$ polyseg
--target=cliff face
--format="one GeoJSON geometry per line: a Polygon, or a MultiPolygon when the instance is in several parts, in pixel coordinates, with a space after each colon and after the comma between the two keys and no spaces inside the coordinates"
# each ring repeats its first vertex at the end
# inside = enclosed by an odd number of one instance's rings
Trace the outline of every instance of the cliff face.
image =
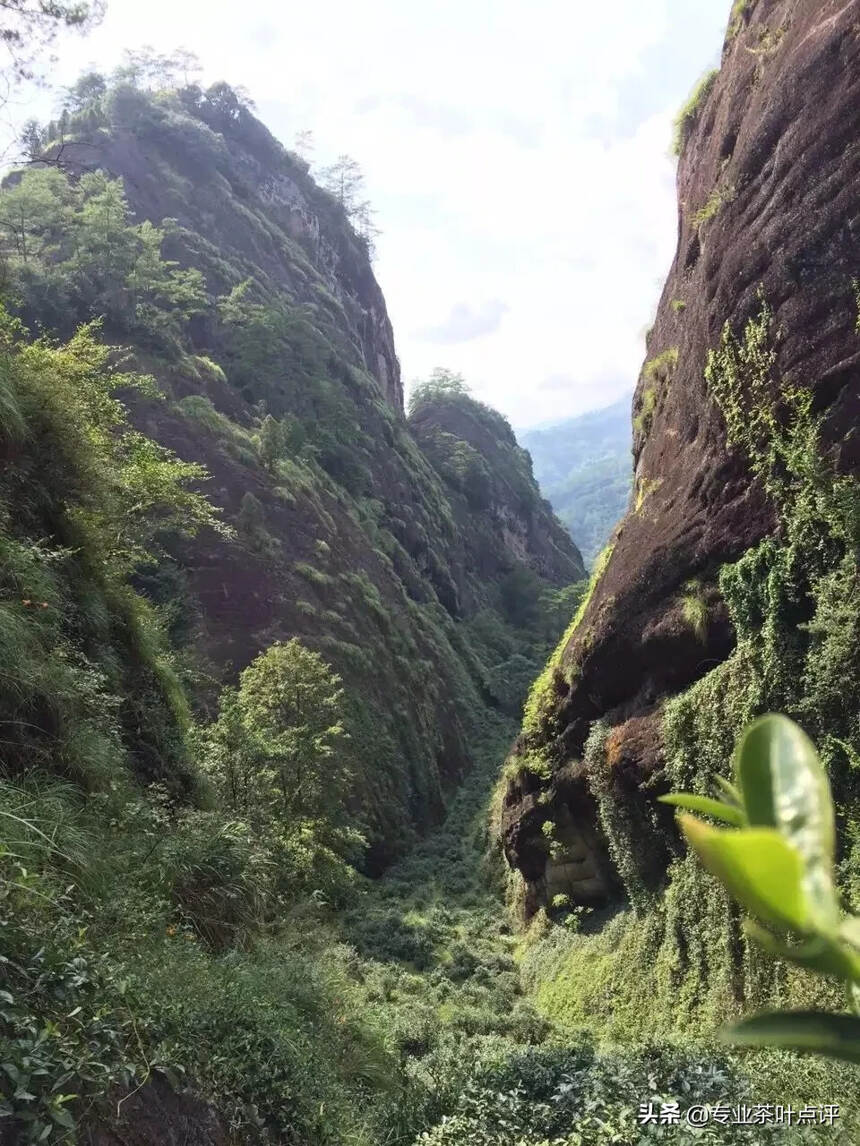
{"type": "Polygon", "coordinates": [[[173,240],[174,253],[187,265],[203,266],[212,294],[236,285],[232,271],[241,271],[254,279],[264,291],[281,293],[294,306],[318,307],[323,299],[338,318],[345,359],[374,376],[392,408],[402,412],[403,394],[393,336],[384,300],[369,263],[366,245],[354,231],[338,201],[316,184],[303,160],[283,147],[224,84],[212,99],[186,88],[170,101],[157,101],[131,88],[114,93],[100,130],[79,130],[72,140],[54,149],[63,165],[75,172],[99,169],[121,179],[136,217],[156,221],[174,219],[179,229],[173,240]]]}
{"type": "MultiPolygon", "coordinates": [[[[612,891],[598,797],[641,809],[659,826],[652,798],[660,789],[663,763],[662,706],[729,658],[737,643],[737,617],[726,607],[718,573],[772,534],[779,541],[789,534],[761,467],[740,444],[741,428],[768,426],[771,441],[789,424],[784,403],[791,392],[810,392],[813,412],[821,416],[820,447],[835,472],[856,472],[860,463],[856,427],[860,360],[854,280],[860,261],[860,154],[855,146],[860,120],[860,44],[855,3],[758,0],[734,5],[719,73],[705,84],[680,123],[678,249],[665,286],[634,400],[634,494],[632,507],[618,528],[589,602],[534,699],[511,766],[502,833],[508,858],[526,877],[530,910],[546,899],[556,866],[541,838],[544,820],[568,825],[568,835],[591,839],[587,863],[606,877],[585,887],[601,899],[612,891]],[[726,324],[741,343],[748,320],[756,321],[768,307],[768,380],[763,391],[751,342],[734,358],[733,407],[721,401],[708,353],[719,349],[726,324]],[[601,750],[610,778],[598,781],[590,764],[595,739],[585,745],[597,722],[610,734],[601,750]]],[[[653,844],[648,878],[659,880],[671,845],[653,844]]],[[[578,897],[575,880],[564,889],[578,897]]]]}
{"type": "Polygon", "coordinates": [[[212,476],[205,490],[236,534],[233,540],[208,530],[192,541],[164,538],[171,559],[137,574],[135,585],[160,606],[204,704],[263,648],[294,635],[321,652],[343,678],[356,811],[368,825],[370,867],[378,867],[442,812],[447,792],[471,765],[473,739],[499,705],[492,683],[512,657],[540,660],[552,629],[529,617],[537,636],[505,611],[504,588],[510,578],[527,577],[536,594],[580,579],[581,556],[544,503],[507,423],[489,410],[463,430],[482,496],[443,467],[406,422],[391,327],[365,244],[337,199],[316,185],[303,161],[286,151],[227,87],[149,93],[120,82],[76,114],[47,154],[62,170],[31,170],[7,184],[7,195],[22,187],[25,205],[42,204],[26,234],[41,256],[14,260],[24,318],[69,334],[80,320],[103,316],[104,337],[129,349],[133,366],[157,378],[163,399],[132,398],[136,426],[212,476]]]}
{"type": "Polygon", "coordinates": [[[508,422],[495,411],[466,395],[439,395],[416,404],[409,418],[409,427],[421,449],[443,481],[454,512],[461,552],[459,595],[470,611],[480,604],[486,582],[496,580],[518,566],[525,567],[552,585],[564,585],[585,577],[581,554],[538,490],[528,453],[520,447],[508,422]]]}

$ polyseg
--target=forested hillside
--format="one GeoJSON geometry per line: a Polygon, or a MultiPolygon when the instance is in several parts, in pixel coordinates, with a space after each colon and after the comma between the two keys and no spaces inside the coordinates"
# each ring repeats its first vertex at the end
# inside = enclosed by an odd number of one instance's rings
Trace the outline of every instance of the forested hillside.
{"type": "Polygon", "coordinates": [[[626,510],[632,486],[631,446],[632,440],[630,397],[626,397],[609,406],[541,428],[520,432],[520,440],[532,457],[535,475],[543,493],[580,548],[589,568],[607,543],[614,528],[626,510]]]}
{"type": "MultiPolygon", "coordinates": [[[[241,90],[189,83],[190,53],[131,52],[112,74],[90,71],[63,93],[55,120],[25,126],[26,157],[0,188],[0,1144],[146,1146],[640,1146],[644,1143],[856,1142],[858,1067],[780,1051],[730,1051],[715,1034],[728,1017],[789,1002],[845,1010],[836,980],[860,981],[860,942],[830,886],[834,828],[820,810],[837,801],[839,895],[858,910],[857,496],[853,372],[859,359],[855,155],[858,42],[850,4],[757,0],[732,7],[720,73],[704,82],[678,119],[680,239],[633,402],[633,497],[586,581],[582,555],[538,488],[530,456],[501,414],[473,398],[463,377],[441,368],[416,386],[405,411],[393,332],[371,262],[374,229],[348,156],[319,178],[265,128],[241,90]],[[801,926],[801,943],[750,926],[686,847],[661,794],[685,788],[684,806],[740,827],[719,852],[753,835],[756,876],[781,885],[751,911],[801,926]],[[809,747],[788,754],[786,790],[738,791],[725,779],[743,725],[770,707],[789,713],[816,737],[826,773],[809,747]],[[804,907],[824,888],[831,901],[810,927],[804,907]],[[751,815],[786,821],[794,850],[751,815]],[[816,1110],[802,1125],[774,1110],[816,1110]]],[[[615,510],[575,466],[607,467],[620,498],[620,413],[615,407],[578,421],[579,442],[550,457],[593,547],[615,510]]],[[[10,89],[35,71],[59,24],[84,29],[99,13],[85,3],[15,1],[0,10],[10,89]]],[[[756,779],[766,787],[779,764],[773,751],[756,779]]],[[[848,1028],[840,1059],[857,1057],[848,1028]]]]}
{"type": "Polygon", "coordinates": [[[399,371],[384,303],[369,266],[367,243],[353,228],[344,205],[313,182],[303,161],[280,146],[229,87],[155,89],[134,62],[114,80],[88,73],[70,92],[62,120],[40,130],[42,160],[8,178],[2,198],[10,306],[25,324],[69,339],[80,322],[98,321],[98,339],[127,349],[125,365],[155,380],[130,400],[135,427],[208,474],[204,487],[225,528],[201,532],[191,544],[165,534],[159,560],[135,571],[135,587],[158,607],[194,695],[211,706],[218,686],[279,638],[300,637],[325,656],[345,681],[343,720],[349,728],[355,810],[369,831],[371,861],[380,862],[443,812],[446,791],[470,768],[469,739],[502,688],[510,714],[518,715],[526,677],[511,696],[505,665],[537,667],[559,622],[550,593],[583,577],[581,557],[544,504],[504,420],[467,399],[478,447],[447,433],[444,395],[427,394],[418,438],[404,419],[399,371]],[[517,592],[541,603],[531,630],[522,626],[517,592]],[[505,454],[519,467],[517,484],[493,479],[487,464],[503,473],[505,454]],[[429,447],[435,429],[446,431],[447,454],[429,447]]]}

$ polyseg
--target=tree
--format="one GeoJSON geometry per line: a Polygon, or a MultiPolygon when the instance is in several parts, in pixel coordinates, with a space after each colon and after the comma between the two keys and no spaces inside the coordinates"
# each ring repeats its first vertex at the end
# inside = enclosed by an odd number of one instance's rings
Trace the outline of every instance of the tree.
{"type": "Polygon", "coordinates": [[[322,821],[332,825],[345,821],[343,801],[350,774],[343,755],[344,728],[338,717],[343,696],[340,678],[321,656],[294,638],[286,643],[276,642],[241,673],[238,690],[225,690],[218,719],[209,731],[209,770],[231,810],[262,828],[274,820],[289,829],[300,821],[322,821]]]}
{"type": "Polygon", "coordinates": [[[375,241],[382,232],[376,225],[374,221],[376,213],[368,200],[364,200],[356,206],[352,214],[352,221],[357,233],[364,243],[370,260],[375,257],[376,249],[375,241]]]}
{"type": "Polygon", "coordinates": [[[314,132],[309,129],[304,129],[297,132],[294,138],[294,143],[293,150],[308,162],[315,149],[314,132]]]}
{"type": "Polygon", "coordinates": [[[78,114],[100,103],[107,90],[107,83],[104,76],[92,70],[84,74],[72,85],[66,88],[62,106],[72,114],[78,114]]]}
{"type": "Polygon", "coordinates": [[[519,564],[502,578],[499,584],[500,605],[506,617],[512,625],[523,628],[535,628],[540,620],[540,609],[539,598],[541,583],[536,574],[527,565],[519,564]]]}
{"type": "Polygon", "coordinates": [[[145,45],[138,50],[125,50],[123,54],[123,62],[114,74],[114,82],[126,82],[145,90],[160,89],[176,86],[177,57],[158,53],[151,45],[145,45]]]}
{"type": "Polygon", "coordinates": [[[30,168],[0,191],[0,253],[5,255],[25,310],[60,329],[70,328],[74,321],[102,314],[116,326],[151,336],[160,345],[172,344],[180,337],[183,323],[206,305],[205,283],[200,270],[181,268],[177,262],[162,258],[161,247],[176,221],[165,220],[159,228],[148,221],[132,223],[121,180],[113,180],[100,171],[88,172],[75,182],[55,168],[30,168]]]}
{"type": "Polygon", "coordinates": [[[320,175],[320,181],[323,187],[333,195],[344,209],[349,217],[353,215],[359,203],[359,195],[363,188],[364,176],[357,161],[346,154],[341,154],[334,163],[323,169],[320,175]]]}
{"type": "Polygon", "coordinates": [[[259,435],[261,460],[264,466],[270,473],[274,472],[278,461],[285,456],[287,444],[287,429],[283,423],[268,414],[262,422],[259,435]]]}
{"type": "Polygon", "coordinates": [[[284,819],[329,817],[338,820],[342,815],[342,800],[349,774],[341,755],[335,755],[335,749],[345,734],[338,716],[343,695],[340,679],[317,653],[306,648],[295,638],[285,644],[277,642],[241,673],[239,695],[246,726],[272,770],[273,789],[271,794],[284,819]]]}
{"type": "Polygon", "coordinates": [[[104,0],[0,0],[0,41],[6,49],[9,66],[4,70],[7,78],[12,84],[35,77],[39,70],[38,60],[44,62],[44,54],[59,32],[66,27],[85,32],[100,21],[104,12],[104,0]]]}
{"type": "Polygon", "coordinates": [[[426,403],[438,398],[459,397],[469,397],[470,389],[462,375],[444,368],[438,367],[432,371],[430,378],[416,383],[412,391],[409,402],[409,412],[410,416],[414,415],[420,407],[426,403]]]}
{"type": "Polygon", "coordinates": [[[275,643],[240,674],[239,687],[224,689],[216,722],[201,734],[202,764],[227,809],[247,824],[270,851],[292,893],[321,887],[339,894],[355,875],[345,863],[365,842],[348,817],[345,800],[351,775],[344,750],[347,737],[339,716],[343,698],[340,679],[323,658],[294,638],[286,643],[275,643]]]}
{"type": "Polygon", "coordinates": [[[33,438],[28,447],[38,458],[38,478],[49,488],[63,489],[67,516],[88,555],[113,583],[120,583],[138,567],[164,554],[160,543],[166,531],[192,537],[200,528],[209,527],[228,537],[233,534],[221,524],[218,512],[194,487],[209,476],[201,465],[181,461],[168,450],[131,427],[126,406],[114,395],[119,391],[137,390],[152,396],[155,384],[150,377],[121,373],[112,368],[113,348],[98,341],[98,323],[82,326],[66,344],[54,345],[47,341],[25,342],[26,330],[0,306],[0,367],[27,418],[33,438]]]}
{"type": "Polygon", "coordinates": [[[170,58],[173,71],[177,77],[181,76],[182,86],[187,87],[194,85],[203,69],[198,56],[192,50],[181,48],[175,51],[170,58]]]}
{"type": "Polygon", "coordinates": [[[29,161],[35,161],[41,156],[45,139],[44,131],[36,119],[29,119],[24,124],[19,136],[19,142],[23,156],[29,161]]]}

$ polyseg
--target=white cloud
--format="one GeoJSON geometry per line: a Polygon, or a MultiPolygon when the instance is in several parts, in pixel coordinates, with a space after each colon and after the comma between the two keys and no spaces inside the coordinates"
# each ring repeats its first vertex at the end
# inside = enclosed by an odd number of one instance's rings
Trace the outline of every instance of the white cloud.
{"type": "Polygon", "coordinates": [[[471,341],[497,331],[509,307],[501,300],[493,299],[474,307],[467,303],[456,303],[442,323],[417,331],[415,337],[421,341],[442,344],[453,344],[471,341]]]}
{"type": "Polygon", "coordinates": [[[246,0],[243,6],[199,0],[110,0],[105,24],[85,41],[64,40],[54,81],[67,84],[89,60],[109,70],[125,47],[193,48],[205,65],[207,80],[221,78],[248,87],[269,127],[288,144],[300,128],[314,129],[320,165],[347,151],[362,163],[381,227],[377,273],[386,295],[407,383],[441,364],[464,374],[480,397],[501,409],[517,425],[529,425],[603,404],[632,387],[642,357],[641,331],[649,323],[676,239],[674,166],[668,157],[671,115],[718,49],[729,0],[681,0],[612,0],[600,5],[547,0],[439,0],[422,6],[397,0],[326,0],[286,8],[273,0],[246,0]]]}

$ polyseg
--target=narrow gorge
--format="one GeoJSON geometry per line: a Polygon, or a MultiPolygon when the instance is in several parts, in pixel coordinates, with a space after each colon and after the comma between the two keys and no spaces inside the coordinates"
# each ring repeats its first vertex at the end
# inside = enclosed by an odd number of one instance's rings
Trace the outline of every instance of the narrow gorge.
{"type": "Polygon", "coordinates": [[[860,581],[860,456],[854,419],[860,414],[860,3],[837,0],[738,0],[730,9],[720,69],[706,75],[676,120],[678,239],[633,397],[631,477],[620,472],[616,406],[580,426],[610,426],[590,483],[545,430],[567,521],[587,523],[587,561],[545,497],[509,420],[473,395],[461,374],[439,368],[404,394],[392,325],[372,264],[373,231],[353,202],[273,136],[241,89],[188,82],[179,65],[144,50],[111,75],[89,70],[66,92],[61,115],[29,129],[27,161],[6,173],[0,194],[0,1144],[79,1143],[94,1146],[638,1146],[642,1143],[856,1142],[858,1066],[780,1050],[732,1050],[718,1036],[726,1021],[766,1008],[845,1009],[836,986],[760,950],[728,895],[689,851],[663,796],[677,790],[710,797],[750,720],[771,710],[792,716],[816,742],[836,801],[838,884],[846,910],[860,911],[860,581]],[[841,1111],[836,1124],[786,1124],[771,1113],[784,1105],[841,1111]],[[708,1110],[708,1125],[642,1119],[642,1107],[708,1110]],[[599,556],[593,550],[630,488],[628,507],[599,556]],[[746,1123],[711,1115],[741,1106],[772,1114],[746,1123]]]}

